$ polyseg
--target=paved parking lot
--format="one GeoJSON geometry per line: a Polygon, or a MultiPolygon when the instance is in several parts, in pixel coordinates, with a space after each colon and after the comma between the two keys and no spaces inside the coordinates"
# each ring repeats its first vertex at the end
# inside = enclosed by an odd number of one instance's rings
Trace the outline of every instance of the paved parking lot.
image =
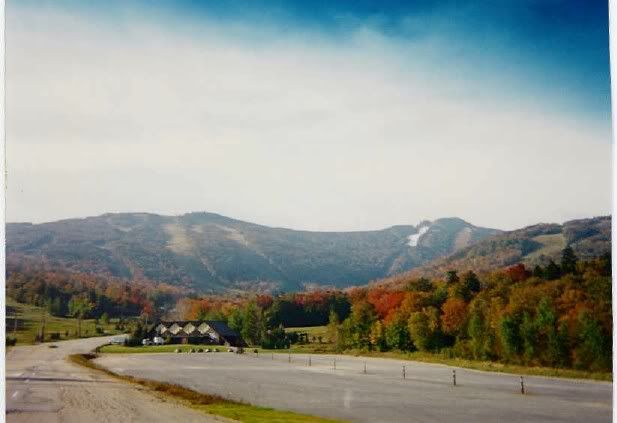
{"type": "Polygon", "coordinates": [[[180,384],[198,391],[213,393],[259,405],[360,422],[537,422],[610,422],[612,414],[612,385],[607,382],[598,382],[536,377],[524,377],[526,395],[520,394],[520,380],[519,376],[460,369],[456,368],[457,386],[452,383],[452,367],[386,359],[326,355],[310,356],[302,355],[291,355],[291,363],[287,354],[240,355],[224,352],[215,353],[173,354],[109,354],[97,359],[98,363],[120,373],[180,384]]]}

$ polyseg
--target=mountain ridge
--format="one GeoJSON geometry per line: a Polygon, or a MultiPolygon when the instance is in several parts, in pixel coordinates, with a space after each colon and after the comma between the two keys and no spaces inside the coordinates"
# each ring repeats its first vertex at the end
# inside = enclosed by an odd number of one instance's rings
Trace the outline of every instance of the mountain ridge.
{"type": "Polygon", "coordinates": [[[511,266],[520,263],[532,270],[536,265],[545,266],[551,261],[559,263],[563,249],[570,245],[579,259],[592,259],[611,252],[611,236],[612,216],[599,216],[591,218],[570,220],[562,224],[550,223],[541,223],[510,231],[505,231],[462,248],[450,255],[445,256],[397,275],[371,282],[395,287],[411,279],[422,277],[442,277],[448,270],[483,272],[511,266]]]}
{"type": "Polygon", "coordinates": [[[307,284],[330,285],[338,287],[361,284],[410,269],[451,253],[476,241],[501,232],[495,229],[477,227],[459,218],[443,218],[432,221],[423,221],[418,225],[397,225],[378,230],[335,232],[297,230],[255,224],[208,212],[193,212],[169,217],[152,213],[114,213],[35,224],[25,222],[7,223],[7,254],[17,258],[22,257],[44,259],[76,270],[130,278],[146,277],[153,280],[191,287],[203,292],[260,286],[265,289],[298,290],[307,284]],[[428,227],[424,233],[418,234],[422,224],[428,227]],[[415,245],[411,245],[411,239],[415,236],[415,245]]]}

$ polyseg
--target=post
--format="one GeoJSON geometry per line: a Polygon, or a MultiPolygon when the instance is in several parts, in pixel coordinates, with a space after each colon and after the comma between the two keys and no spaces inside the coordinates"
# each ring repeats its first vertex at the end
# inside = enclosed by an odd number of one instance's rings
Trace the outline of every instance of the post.
{"type": "Polygon", "coordinates": [[[309,354],[308,361],[308,365],[310,368],[311,364],[311,357],[309,354]]]}
{"type": "Polygon", "coordinates": [[[334,358],[333,361],[333,369],[336,370],[336,358],[334,358]]]}
{"type": "Polygon", "coordinates": [[[289,351],[288,356],[288,363],[291,363],[291,355],[289,351]]]}
{"type": "Polygon", "coordinates": [[[41,342],[45,342],[45,334],[46,316],[46,311],[44,308],[42,315],[41,335],[41,342]]]}
{"type": "Polygon", "coordinates": [[[364,368],[363,373],[366,374],[367,373],[366,366],[366,362],[364,362],[364,368]]]}
{"type": "Polygon", "coordinates": [[[456,386],[456,370],[454,369],[452,370],[453,386],[456,386]]]}
{"type": "Polygon", "coordinates": [[[402,378],[405,379],[406,377],[406,367],[404,364],[402,367],[402,378]]]}
{"type": "Polygon", "coordinates": [[[274,356],[272,352],[271,355],[271,360],[274,360],[274,356]]]}
{"type": "Polygon", "coordinates": [[[524,396],[525,392],[523,376],[521,374],[520,378],[521,390],[521,394],[523,394],[524,396]]]}

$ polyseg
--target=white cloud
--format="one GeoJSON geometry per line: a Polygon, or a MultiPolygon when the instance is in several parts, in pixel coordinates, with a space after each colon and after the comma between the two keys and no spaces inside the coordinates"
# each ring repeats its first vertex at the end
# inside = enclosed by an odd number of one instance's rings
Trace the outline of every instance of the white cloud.
{"type": "Polygon", "coordinates": [[[239,26],[234,35],[214,22],[206,22],[198,34],[180,33],[132,20],[130,29],[97,26],[79,16],[12,8],[7,19],[7,153],[9,169],[7,211],[9,221],[42,221],[114,211],[150,211],[167,213],[206,210],[270,225],[329,230],[369,229],[447,216],[460,216],[480,225],[510,228],[539,222],[610,213],[610,135],[586,121],[551,113],[550,108],[488,90],[488,81],[445,78],[443,69],[431,71],[431,39],[407,45],[391,42],[366,28],[343,43],[304,33],[292,39],[278,39],[275,32],[255,43],[245,37],[258,29],[239,26]]]}

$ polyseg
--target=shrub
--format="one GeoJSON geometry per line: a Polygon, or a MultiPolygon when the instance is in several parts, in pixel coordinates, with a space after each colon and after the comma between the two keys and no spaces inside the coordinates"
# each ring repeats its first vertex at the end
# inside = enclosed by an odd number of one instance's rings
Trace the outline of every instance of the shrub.
{"type": "Polygon", "coordinates": [[[17,339],[13,337],[6,337],[6,346],[15,346],[17,342],[17,339]]]}
{"type": "Polygon", "coordinates": [[[60,333],[56,332],[50,334],[50,340],[59,340],[60,338],[60,333]]]}

